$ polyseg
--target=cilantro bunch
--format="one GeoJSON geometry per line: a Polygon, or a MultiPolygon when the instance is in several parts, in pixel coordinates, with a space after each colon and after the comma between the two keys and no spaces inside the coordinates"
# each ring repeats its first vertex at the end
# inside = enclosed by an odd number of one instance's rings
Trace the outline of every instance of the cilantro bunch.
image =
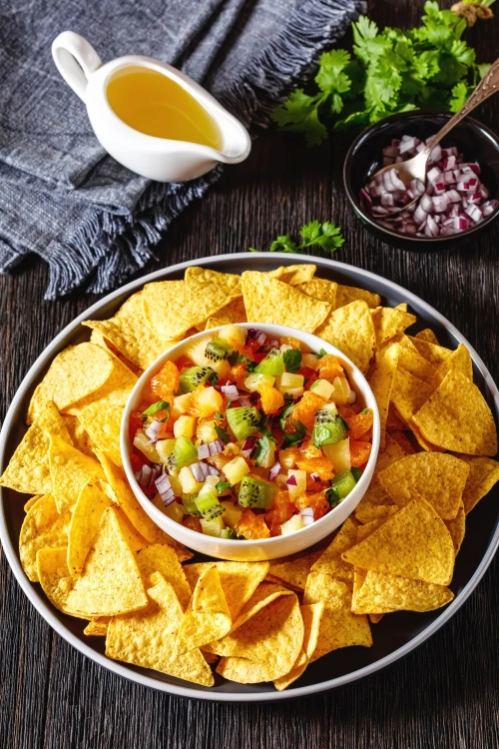
{"type": "MultiPolygon", "coordinates": [[[[302,241],[299,243],[292,239],[291,235],[280,235],[269,245],[269,252],[299,253],[311,246],[317,246],[327,252],[333,252],[344,244],[344,239],[342,235],[341,229],[331,222],[319,222],[318,220],[309,222],[302,227],[299,234],[302,241]]],[[[249,250],[255,252],[260,251],[250,246],[249,250]]]]}
{"type": "MultiPolygon", "coordinates": [[[[315,81],[318,91],[309,95],[301,89],[295,90],[283,105],[274,110],[272,118],[282,130],[304,134],[308,145],[319,145],[327,136],[328,129],[373,123],[395,113],[418,109],[440,109],[456,111],[462,107],[478,82],[486,73],[490,65],[477,65],[475,52],[461,37],[467,26],[466,19],[448,10],[440,10],[437,2],[429,0],[425,3],[421,26],[407,31],[387,27],[380,31],[374,22],[362,15],[352,26],[354,39],[353,54],[345,50],[333,50],[322,55],[315,81]]],[[[493,0],[485,0],[488,5],[493,0]]]]}

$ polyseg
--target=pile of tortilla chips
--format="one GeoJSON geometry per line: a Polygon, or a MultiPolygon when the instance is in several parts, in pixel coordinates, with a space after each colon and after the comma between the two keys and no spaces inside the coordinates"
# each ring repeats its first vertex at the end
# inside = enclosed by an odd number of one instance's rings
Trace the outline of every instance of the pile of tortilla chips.
{"type": "Polygon", "coordinates": [[[221,676],[240,683],[270,682],[283,690],[301,676],[310,662],[340,647],[373,645],[370,625],[395,610],[428,611],[448,604],[455,559],[464,537],[466,516],[499,479],[496,426],[490,409],[474,382],[470,355],[462,343],[454,350],[441,346],[430,329],[407,335],[417,320],[404,303],[395,308],[383,307],[378,294],[315,277],[315,264],[281,267],[269,273],[248,271],[239,276],[190,267],[182,280],[151,283],[130,297],[111,319],[85,321],[92,330],[90,341],[69,347],[57,355],[33,395],[26,418],[29,427],[0,480],[1,485],[32,496],[25,505],[26,515],[20,534],[20,559],[30,581],[39,582],[51,603],[62,612],[86,620],[85,635],[106,637],[107,656],[206,686],[214,685],[213,669],[221,676]],[[119,434],[124,405],[141,372],[172,345],[197,331],[244,321],[285,324],[317,335],[341,349],[367,376],[378,403],[382,429],[381,447],[373,480],[354,513],[322,548],[270,562],[210,562],[183,564],[194,556],[156,526],[138,503],[126,480],[120,455],[119,434]]]}

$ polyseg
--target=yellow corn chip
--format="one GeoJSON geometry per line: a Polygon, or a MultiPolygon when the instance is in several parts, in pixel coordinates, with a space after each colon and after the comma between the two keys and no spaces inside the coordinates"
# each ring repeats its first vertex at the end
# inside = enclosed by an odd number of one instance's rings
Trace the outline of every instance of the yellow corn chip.
{"type": "Polygon", "coordinates": [[[336,282],[314,277],[313,279],[299,285],[299,290],[316,299],[329,303],[334,310],[336,307],[336,292],[338,284],[336,282]]]}
{"type": "Polygon", "coordinates": [[[423,498],[432,505],[442,519],[449,520],[456,516],[470,469],[465,462],[445,453],[438,453],[420,452],[405,457],[380,472],[379,479],[386,492],[396,504],[402,507],[414,498],[423,498]]]}
{"type": "Polygon", "coordinates": [[[183,611],[173,588],[158,572],[153,577],[154,587],[146,591],[151,600],[145,610],[113,618],[109,625],[106,642],[106,655],[111,658],[134,664],[146,668],[154,669],[172,676],[206,686],[212,686],[214,682],[213,675],[200,650],[195,649],[179,656],[175,651],[175,642],[183,616],[183,611]]]}
{"type": "Polygon", "coordinates": [[[103,513],[98,531],[88,555],[82,575],[76,581],[65,602],[67,612],[90,618],[101,616],[113,616],[137,610],[146,606],[148,602],[135,556],[127,544],[114,508],[109,507],[103,513]]]}
{"type": "Polygon", "coordinates": [[[113,358],[111,353],[92,343],[86,342],[64,349],[53,361],[47,373],[35,390],[28,409],[28,423],[33,422],[47,401],[53,401],[60,412],[101,389],[106,383],[113,373],[113,358]]]}
{"type": "Polygon", "coordinates": [[[384,616],[384,614],[369,614],[369,619],[371,623],[371,624],[375,624],[379,623],[384,616]]]}
{"type": "Polygon", "coordinates": [[[142,293],[141,291],[131,295],[120,308],[114,317],[106,320],[88,320],[81,323],[95,331],[99,332],[127,359],[141,369],[145,369],[164,352],[173,345],[176,341],[166,340],[157,336],[152,327],[150,327],[144,315],[142,293]]]}
{"type": "Polygon", "coordinates": [[[381,518],[376,518],[358,527],[357,532],[357,543],[359,543],[363,540],[378,528],[385,522],[386,518],[380,517],[381,518]]]}
{"type": "Polygon", "coordinates": [[[377,294],[364,289],[338,284],[337,290],[336,303],[337,307],[344,306],[352,302],[360,300],[366,302],[370,308],[375,308],[379,306],[382,298],[377,294]]]}
{"type": "Polygon", "coordinates": [[[218,642],[219,650],[233,657],[223,657],[217,667],[217,672],[226,678],[243,683],[253,683],[257,681],[273,681],[289,673],[301,652],[304,639],[304,625],[297,596],[292,593],[288,595],[283,595],[273,601],[235,631],[218,642]]]}
{"type": "Polygon", "coordinates": [[[137,552],[136,558],[145,586],[150,583],[150,577],[154,572],[158,572],[162,575],[164,579],[172,585],[184,611],[187,607],[191,596],[191,587],[186,577],[184,569],[180,563],[176,554],[172,547],[166,544],[153,544],[143,548],[137,552]]]}
{"type": "Polygon", "coordinates": [[[286,586],[290,586],[294,590],[300,592],[304,590],[307,576],[311,567],[318,558],[324,553],[321,550],[309,553],[299,553],[285,558],[273,560],[270,564],[268,577],[271,577],[286,586]]]}
{"type": "Polygon", "coordinates": [[[243,297],[239,296],[230,302],[207,320],[203,328],[208,329],[230,324],[246,322],[247,320],[243,297]]]}
{"type": "Polygon", "coordinates": [[[43,494],[52,491],[52,483],[48,458],[49,444],[49,434],[55,435],[71,445],[71,438],[62,418],[53,402],[49,401],[40,405],[37,412],[37,419],[27,431],[14,453],[6,469],[0,479],[0,485],[8,487],[22,493],[43,494]]]}
{"type": "Polygon", "coordinates": [[[393,338],[400,335],[411,325],[415,323],[417,318],[413,315],[399,308],[380,307],[371,310],[376,337],[377,346],[380,348],[393,338]]]}
{"type": "Polygon", "coordinates": [[[399,347],[395,345],[390,345],[379,350],[376,354],[374,367],[369,377],[369,383],[373,392],[378,408],[380,419],[380,449],[383,450],[386,442],[386,429],[394,377],[397,367],[399,347]]]}
{"type": "Polygon", "coordinates": [[[31,507],[39,501],[43,495],[36,495],[32,497],[24,504],[24,511],[27,513],[31,507]]]}
{"type": "Polygon", "coordinates": [[[356,514],[363,511],[366,508],[370,508],[379,505],[391,504],[392,500],[388,497],[386,492],[379,481],[379,472],[392,463],[406,455],[405,449],[387,433],[386,438],[385,449],[379,452],[373,477],[370,485],[355,510],[356,514]]]}
{"type": "Polygon", "coordinates": [[[81,490],[77,501],[73,509],[71,522],[69,530],[68,549],[68,568],[73,577],[82,574],[86,559],[98,530],[103,513],[113,502],[94,484],[86,484],[81,490]]]}
{"type": "Polygon", "coordinates": [[[436,374],[437,385],[442,381],[447,373],[452,370],[461,372],[465,376],[472,381],[473,379],[473,365],[471,357],[466,347],[461,342],[451,354],[437,369],[436,374]]]}
{"type": "Polygon", "coordinates": [[[137,382],[137,375],[132,372],[122,361],[111,353],[108,354],[112,357],[112,373],[105,385],[95,392],[66,409],[66,413],[79,416],[85,408],[92,404],[98,403],[106,407],[112,404],[124,407],[131,391],[137,382]]]}
{"type": "Polygon", "coordinates": [[[279,280],[292,286],[298,286],[312,280],[315,274],[317,266],[311,263],[309,264],[297,264],[284,267],[282,266],[265,274],[266,275],[272,278],[276,278],[279,280]]]}
{"type": "Polygon", "coordinates": [[[386,429],[391,432],[398,431],[400,432],[406,430],[408,427],[405,421],[401,418],[396,409],[393,403],[391,402],[388,408],[388,414],[386,422],[386,429]]]}
{"type": "Polygon", "coordinates": [[[320,624],[324,609],[324,602],[309,604],[300,607],[300,611],[302,616],[304,627],[304,632],[303,651],[295,663],[292,670],[284,676],[274,681],[274,685],[278,691],[284,690],[300,677],[306,669],[309,659],[316,649],[320,630],[320,624]]]}
{"type": "Polygon", "coordinates": [[[184,276],[185,280],[187,281],[209,286],[213,284],[219,287],[221,293],[223,293],[227,296],[242,296],[240,276],[236,274],[224,273],[197,266],[191,266],[186,269],[184,276]]]}
{"type": "Polygon", "coordinates": [[[363,508],[357,508],[355,512],[355,519],[359,521],[360,523],[365,524],[369,523],[374,520],[381,519],[386,520],[391,515],[398,511],[399,507],[394,504],[389,505],[381,505],[371,506],[367,505],[363,508]]]}
{"type": "Polygon", "coordinates": [[[358,523],[353,517],[349,517],[343,524],[338,532],[332,541],[310,568],[310,573],[325,573],[342,581],[350,585],[353,580],[353,570],[352,566],[344,562],[341,558],[341,554],[356,543],[358,523]]]}
{"type": "Polygon", "coordinates": [[[331,308],[327,303],[316,300],[293,287],[281,281],[266,274],[253,271],[247,271],[242,274],[242,285],[245,308],[249,320],[256,323],[271,323],[291,326],[310,333],[314,332],[325,319],[331,308]]]}
{"type": "Polygon", "coordinates": [[[356,364],[363,373],[367,372],[374,355],[376,339],[372,317],[366,301],[355,301],[347,305],[341,307],[331,313],[323,325],[316,330],[316,335],[335,346],[339,349],[356,364]]]}
{"type": "Polygon", "coordinates": [[[23,569],[29,580],[34,582],[38,581],[37,566],[37,550],[48,548],[61,548],[67,545],[69,526],[71,519],[71,515],[68,510],[60,516],[51,493],[39,498],[37,502],[30,507],[21,528],[19,540],[20,559],[23,569]]]}
{"type": "Polygon", "coordinates": [[[407,454],[413,454],[418,451],[409,437],[409,433],[405,431],[395,430],[391,430],[390,435],[394,440],[400,444],[407,454]]]}
{"type": "Polygon", "coordinates": [[[266,606],[279,597],[283,595],[290,595],[294,592],[277,583],[265,582],[260,584],[250,599],[246,603],[240,611],[231,628],[231,633],[244,624],[266,606]]]}
{"type": "Polygon", "coordinates": [[[451,537],[444,523],[429,503],[418,499],[410,502],[384,522],[382,526],[376,530],[363,541],[342,554],[342,558],[353,565],[442,585],[446,585],[451,581],[454,564],[454,549],[451,537]]]}
{"type": "Polygon", "coordinates": [[[192,590],[196,587],[199,578],[209,566],[216,566],[220,576],[220,580],[231,616],[232,621],[236,620],[241,610],[252,597],[259,585],[265,578],[269,569],[269,562],[241,562],[219,561],[217,562],[198,563],[187,565],[183,568],[192,590]]]}
{"type": "Polygon", "coordinates": [[[88,483],[104,480],[105,476],[97,461],[85,455],[55,435],[50,437],[49,460],[54,499],[60,513],[73,507],[79,496],[81,489],[88,483]]]}
{"type": "Polygon", "coordinates": [[[144,311],[144,316],[148,325],[154,332],[156,336],[164,340],[179,339],[190,329],[203,322],[216,313],[233,298],[240,295],[240,291],[229,296],[218,283],[205,284],[197,278],[193,278],[186,281],[168,281],[149,283],[144,287],[142,296],[144,311]]]}
{"type": "Polygon", "coordinates": [[[394,378],[391,397],[394,405],[401,417],[408,423],[412,417],[421,407],[427,400],[433,391],[433,385],[418,378],[405,369],[397,367],[394,378]]]}
{"type": "Polygon", "coordinates": [[[452,350],[418,337],[419,336],[413,337],[409,336],[409,340],[423,357],[434,367],[439,367],[452,354],[452,350]]]}
{"type": "Polygon", "coordinates": [[[471,455],[495,456],[498,450],[497,436],[494,419],[491,410],[477,386],[461,372],[450,371],[435,391],[414,416],[413,420],[424,438],[433,444],[444,449],[471,455]]]}
{"type": "Polygon", "coordinates": [[[199,578],[193,591],[192,596],[179,629],[176,645],[179,654],[208,644],[223,637],[230,631],[232,624],[231,616],[220,580],[220,576],[216,566],[209,566],[199,578]]]}
{"type": "Polygon", "coordinates": [[[492,488],[499,480],[499,462],[485,457],[475,457],[471,458],[463,455],[459,455],[460,459],[464,460],[470,467],[470,472],[462,496],[465,512],[467,515],[476,505],[492,488]]]}
{"type": "Polygon", "coordinates": [[[398,344],[398,366],[403,369],[408,371],[415,377],[426,382],[435,387],[437,383],[435,379],[436,370],[420,353],[404,345],[398,344]]]}
{"type": "Polygon", "coordinates": [[[431,329],[427,328],[423,330],[416,333],[415,337],[421,340],[437,345],[439,345],[438,340],[434,332],[431,329]]]}
{"type": "Polygon", "coordinates": [[[451,536],[454,546],[456,556],[464,539],[465,534],[466,516],[463,502],[461,501],[457,515],[454,519],[445,521],[446,526],[451,536]]]}
{"type": "Polygon", "coordinates": [[[68,613],[79,618],[88,619],[89,617],[67,609],[67,600],[74,584],[74,579],[70,574],[67,565],[67,546],[59,548],[47,548],[39,549],[37,553],[37,571],[38,579],[45,594],[54,607],[63,612],[68,613]]]}
{"type": "Polygon", "coordinates": [[[106,636],[107,634],[109,623],[111,621],[111,617],[101,617],[90,621],[89,623],[83,631],[83,634],[87,636],[106,636]]]}
{"type": "Polygon", "coordinates": [[[439,608],[450,602],[454,597],[451,591],[445,586],[402,577],[396,575],[369,570],[360,588],[354,590],[352,601],[352,611],[356,613],[386,613],[390,611],[403,610],[423,612],[439,608]]]}
{"type": "Polygon", "coordinates": [[[122,467],[122,462],[120,446],[120,435],[121,423],[123,415],[123,405],[110,402],[104,398],[85,407],[79,414],[79,418],[82,424],[89,436],[95,448],[106,453],[109,457],[117,466],[122,467]]]}
{"type": "Polygon", "coordinates": [[[78,417],[79,416],[66,414],[63,416],[64,422],[70,436],[71,443],[81,452],[90,457],[94,457],[93,445],[88,434],[82,425],[78,417]]]}

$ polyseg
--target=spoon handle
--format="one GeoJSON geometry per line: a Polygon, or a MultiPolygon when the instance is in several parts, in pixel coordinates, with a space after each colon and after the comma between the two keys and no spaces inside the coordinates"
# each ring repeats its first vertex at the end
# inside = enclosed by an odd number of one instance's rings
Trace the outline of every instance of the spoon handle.
{"type": "Polygon", "coordinates": [[[463,107],[456,113],[447,122],[436,134],[431,140],[425,149],[425,153],[429,153],[460,121],[485,100],[497,92],[499,88],[499,58],[491,66],[489,70],[477,86],[463,107]]]}

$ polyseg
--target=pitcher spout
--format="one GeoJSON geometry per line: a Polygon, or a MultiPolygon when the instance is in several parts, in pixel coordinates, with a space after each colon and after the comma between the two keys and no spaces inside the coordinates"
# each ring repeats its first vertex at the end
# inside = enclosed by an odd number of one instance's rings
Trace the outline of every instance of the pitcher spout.
{"type": "Polygon", "coordinates": [[[218,159],[221,163],[232,164],[236,164],[242,162],[249,156],[251,149],[251,139],[247,130],[239,121],[225,110],[223,110],[216,119],[221,135],[222,144],[218,152],[218,159]]]}

